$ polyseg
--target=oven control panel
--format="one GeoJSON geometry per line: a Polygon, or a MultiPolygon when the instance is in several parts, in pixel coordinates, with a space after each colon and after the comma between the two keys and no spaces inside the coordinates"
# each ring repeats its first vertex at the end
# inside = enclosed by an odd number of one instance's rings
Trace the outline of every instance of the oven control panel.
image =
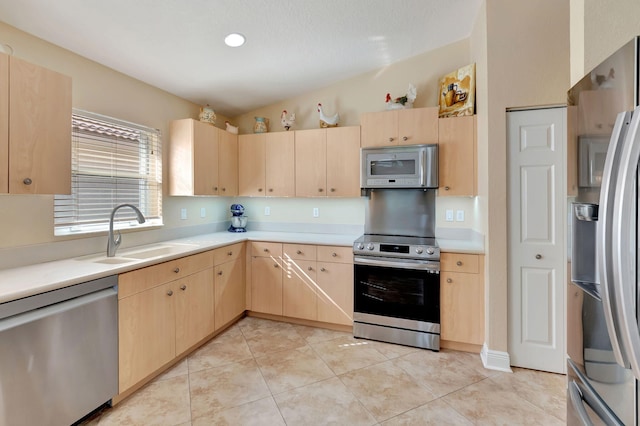
{"type": "Polygon", "coordinates": [[[379,256],[405,258],[418,259],[429,259],[438,260],[440,257],[440,251],[439,247],[435,246],[389,243],[373,241],[356,241],[353,247],[354,255],[360,255],[379,256]]]}

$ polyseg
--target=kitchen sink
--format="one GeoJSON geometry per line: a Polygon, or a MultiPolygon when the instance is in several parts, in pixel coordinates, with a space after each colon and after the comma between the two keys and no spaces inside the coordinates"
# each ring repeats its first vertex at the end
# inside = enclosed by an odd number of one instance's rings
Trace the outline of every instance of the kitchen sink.
{"type": "Polygon", "coordinates": [[[151,248],[144,250],[139,251],[122,253],[121,256],[132,259],[139,259],[137,260],[146,259],[175,254],[183,252],[190,247],[195,247],[195,245],[188,245],[182,244],[180,245],[171,245],[151,248]]]}
{"type": "Polygon", "coordinates": [[[75,260],[103,264],[124,264],[147,259],[178,254],[188,251],[189,249],[198,247],[198,244],[173,243],[171,244],[163,244],[153,245],[143,249],[132,248],[118,253],[116,257],[108,257],[103,254],[99,255],[85,256],[77,258],[75,260]]]}

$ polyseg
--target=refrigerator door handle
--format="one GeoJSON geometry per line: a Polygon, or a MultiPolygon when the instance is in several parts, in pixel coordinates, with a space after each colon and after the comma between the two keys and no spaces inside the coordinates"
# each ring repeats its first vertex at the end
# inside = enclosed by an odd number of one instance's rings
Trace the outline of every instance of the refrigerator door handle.
{"type": "Polygon", "coordinates": [[[584,405],[582,394],[577,384],[574,380],[571,380],[568,385],[568,391],[570,400],[573,407],[581,422],[585,426],[594,426],[593,422],[590,419],[584,405]]]}
{"type": "Polygon", "coordinates": [[[625,351],[621,336],[621,327],[618,323],[618,314],[616,306],[616,288],[613,273],[611,239],[613,218],[616,210],[613,206],[618,178],[621,152],[632,115],[631,111],[618,113],[610,141],[603,170],[599,203],[599,216],[596,231],[596,248],[598,267],[598,276],[601,287],[600,296],[602,302],[606,324],[616,362],[623,367],[628,367],[629,363],[625,355],[625,351]]]}
{"type": "Polygon", "coordinates": [[[637,198],[636,187],[636,178],[638,166],[640,159],[640,107],[636,107],[621,152],[621,159],[613,205],[616,213],[613,218],[612,229],[612,241],[613,277],[616,288],[615,292],[617,312],[621,329],[621,335],[631,368],[636,378],[640,380],[640,330],[637,323],[635,307],[637,299],[635,292],[637,284],[636,259],[637,214],[636,209],[637,198]]]}

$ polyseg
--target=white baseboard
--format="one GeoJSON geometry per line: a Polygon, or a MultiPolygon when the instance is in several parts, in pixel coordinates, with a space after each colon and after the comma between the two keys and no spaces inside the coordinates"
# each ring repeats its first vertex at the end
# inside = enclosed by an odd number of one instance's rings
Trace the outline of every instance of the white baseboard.
{"type": "Polygon", "coordinates": [[[480,354],[484,367],[488,369],[506,372],[512,372],[510,365],[510,358],[508,352],[496,351],[488,349],[487,343],[484,343],[480,354]]]}

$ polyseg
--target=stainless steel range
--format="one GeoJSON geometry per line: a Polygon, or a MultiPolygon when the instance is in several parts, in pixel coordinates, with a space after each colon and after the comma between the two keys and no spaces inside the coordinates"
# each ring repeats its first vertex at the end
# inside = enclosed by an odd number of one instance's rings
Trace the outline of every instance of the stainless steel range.
{"type": "Polygon", "coordinates": [[[365,234],[354,242],[354,337],[364,338],[436,350],[440,349],[440,250],[434,237],[435,207],[435,191],[431,189],[376,189],[368,191],[369,201],[366,209],[365,234]]]}

